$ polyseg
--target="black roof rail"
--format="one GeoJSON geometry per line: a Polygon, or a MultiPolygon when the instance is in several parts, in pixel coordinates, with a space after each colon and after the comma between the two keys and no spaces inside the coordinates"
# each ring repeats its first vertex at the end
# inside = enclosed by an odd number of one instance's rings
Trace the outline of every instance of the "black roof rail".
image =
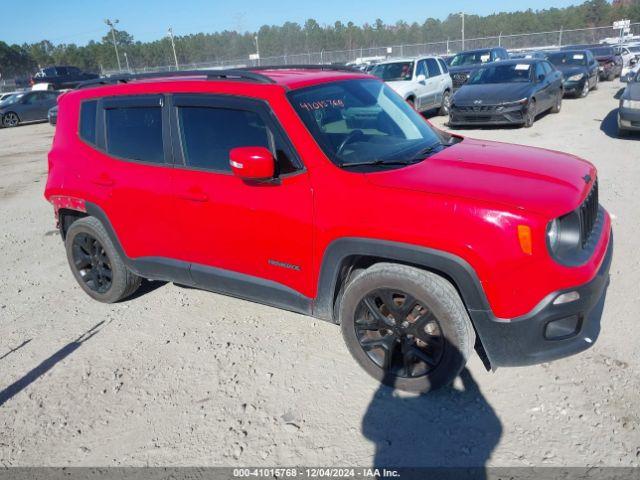
{"type": "Polygon", "coordinates": [[[362,73],[359,69],[350,66],[344,65],[320,64],[297,64],[283,65],[268,65],[256,67],[246,67],[246,70],[252,71],[273,70],[282,70],[286,69],[303,70],[343,71],[357,73],[362,73]]]}
{"type": "Polygon", "coordinates": [[[136,80],[159,78],[192,77],[196,76],[205,77],[209,80],[231,79],[246,80],[267,84],[272,84],[276,82],[265,75],[251,71],[253,69],[235,69],[219,70],[208,69],[204,70],[192,70],[170,71],[157,72],[137,74],[121,74],[89,80],[82,82],[75,88],[79,89],[105,85],[113,85],[121,83],[126,83],[136,80]]]}

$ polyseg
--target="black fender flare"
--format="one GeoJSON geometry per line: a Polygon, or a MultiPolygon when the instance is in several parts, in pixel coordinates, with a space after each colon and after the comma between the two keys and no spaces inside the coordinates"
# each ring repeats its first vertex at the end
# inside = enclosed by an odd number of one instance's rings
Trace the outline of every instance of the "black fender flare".
{"type": "Polygon", "coordinates": [[[313,307],[313,315],[318,318],[332,322],[338,323],[334,310],[337,288],[342,266],[349,257],[371,257],[378,258],[382,261],[395,261],[424,268],[440,274],[449,279],[459,291],[466,308],[470,311],[480,310],[484,311],[491,310],[477,275],[471,265],[463,259],[451,253],[410,244],[374,239],[354,237],[348,237],[333,241],[325,250],[320,271],[317,294],[313,307]]]}

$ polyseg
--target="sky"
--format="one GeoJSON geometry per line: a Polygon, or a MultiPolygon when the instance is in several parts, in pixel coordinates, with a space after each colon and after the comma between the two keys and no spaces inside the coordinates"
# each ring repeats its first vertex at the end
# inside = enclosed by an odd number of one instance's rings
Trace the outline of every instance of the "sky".
{"type": "Polygon", "coordinates": [[[339,19],[344,23],[351,21],[359,25],[380,18],[386,23],[394,23],[398,20],[422,22],[427,17],[445,19],[450,13],[463,12],[483,15],[504,11],[564,7],[583,2],[568,0],[448,0],[332,0],[314,1],[294,0],[101,0],[30,0],[27,8],[16,8],[16,0],[0,0],[0,12],[7,14],[0,30],[0,40],[10,44],[31,43],[46,39],[56,43],[86,44],[90,40],[99,40],[107,31],[104,18],[119,19],[118,27],[133,35],[135,40],[147,41],[157,39],[165,35],[170,25],[176,35],[226,30],[254,31],[264,24],[279,25],[289,20],[303,24],[307,18],[315,18],[321,25],[332,24],[339,19]]]}

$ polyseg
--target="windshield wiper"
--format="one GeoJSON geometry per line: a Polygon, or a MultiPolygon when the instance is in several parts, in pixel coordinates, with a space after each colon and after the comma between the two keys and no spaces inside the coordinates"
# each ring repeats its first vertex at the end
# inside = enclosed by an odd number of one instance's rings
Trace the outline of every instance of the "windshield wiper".
{"type": "Polygon", "coordinates": [[[382,166],[391,165],[410,165],[418,162],[415,160],[394,160],[376,159],[374,160],[365,161],[357,162],[349,162],[341,163],[339,167],[347,168],[361,166],[373,166],[384,165],[382,166]]]}
{"type": "Polygon", "coordinates": [[[451,146],[451,144],[447,144],[439,142],[438,142],[417,152],[410,160],[410,161],[414,162],[423,160],[427,158],[428,156],[439,148],[445,148],[451,146]]]}

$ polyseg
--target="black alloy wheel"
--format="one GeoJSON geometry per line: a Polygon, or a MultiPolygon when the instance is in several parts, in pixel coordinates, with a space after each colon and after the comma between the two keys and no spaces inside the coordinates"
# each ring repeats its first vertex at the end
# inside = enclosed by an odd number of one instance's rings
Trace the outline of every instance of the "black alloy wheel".
{"type": "Polygon", "coordinates": [[[94,237],[86,233],[80,233],[74,237],[72,247],[73,265],[80,277],[90,290],[103,294],[107,292],[111,287],[113,279],[113,272],[111,262],[102,244],[94,237]]]}
{"type": "Polygon", "coordinates": [[[440,364],[445,348],[445,340],[438,319],[424,305],[409,294],[397,289],[380,288],[365,296],[357,306],[354,325],[355,333],[361,348],[374,363],[387,373],[397,377],[408,378],[418,378],[429,374],[440,364]]]}

